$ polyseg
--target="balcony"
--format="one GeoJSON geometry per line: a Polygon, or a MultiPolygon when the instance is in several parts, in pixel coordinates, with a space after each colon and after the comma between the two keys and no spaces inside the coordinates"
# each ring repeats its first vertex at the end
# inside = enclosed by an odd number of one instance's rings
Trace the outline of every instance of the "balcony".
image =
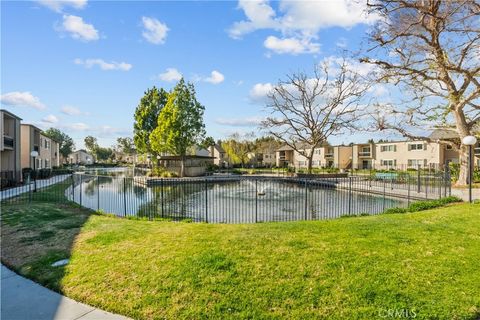
{"type": "Polygon", "coordinates": [[[369,151],[363,151],[358,153],[359,157],[371,157],[371,152],[369,151]]]}
{"type": "Polygon", "coordinates": [[[14,139],[11,137],[4,135],[3,139],[4,143],[4,147],[7,148],[13,149],[14,147],[14,139]]]}

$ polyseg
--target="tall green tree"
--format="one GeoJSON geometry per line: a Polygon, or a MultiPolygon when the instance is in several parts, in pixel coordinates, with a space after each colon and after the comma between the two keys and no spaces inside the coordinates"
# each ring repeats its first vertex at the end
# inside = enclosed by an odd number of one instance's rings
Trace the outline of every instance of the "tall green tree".
{"type": "Polygon", "coordinates": [[[230,136],[227,140],[223,141],[221,145],[227,154],[232,164],[241,164],[242,168],[250,160],[249,156],[255,151],[255,145],[253,140],[254,134],[253,132],[249,133],[242,137],[239,133],[235,133],[230,136]]]}
{"type": "Polygon", "coordinates": [[[96,155],[96,151],[99,147],[97,138],[96,138],[92,136],[88,136],[84,138],[84,143],[87,150],[89,152],[94,155],[96,155]]]}
{"type": "Polygon", "coordinates": [[[215,145],[216,143],[212,136],[208,136],[200,143],[200,147],[205,148],[203,149],[208,149],[210,147],[215,145]]]}
{"type": "Polygon", "coordinates": [[[117,138],[117,149],[123,153],[127,155],[131,155],[135,153],[135,145],[133,139],[129,137],[121,137],[117,138]]]}
{"type": "Polygon", "coordinates": [[[181,171],[180,176],[184,176],[185,157],[189,148],[197,144],[201,143],[205,135],[205,126],[203,120],[204,106],[197,101],[195,89],[192,83],[186,84],[183,77],[177,84],[168,96],[168,100],[164,108],[162,109],[158,118],[158,125],[153,131],[150,136],[150,145],[153,151],[157,153],[166,152],[180,156],[181,162],[181,171]]]}
{"type": "Polygon", "coordinates": [[[55,128],[49,128],[48,130],[44,131],[44,134],[48,137],[58,142],[59,144],[59,151],[61,156],[65,159],[67,159],[69,154],[70,155],[73,151],[75,147],[75,145],[73,139],[65,133],[55,128]]]}
{"type": "Polygon", "coordinates": [[[112,149],[110,148],[100,147],[98,146],[95,150],[95,156],[98,161],[114,160],[114,153],[112,149]]]}
{"type": "Polygon", "coordinates": [[[134,143],[138,152],[141,153],[153,153],[150,143],[150,136],[153,131],[158,125],[158,117],[168,100],[168,92],[162,88],[158,89],[155,87],[146,91],[140,101],[134,113],[134,143]]]}

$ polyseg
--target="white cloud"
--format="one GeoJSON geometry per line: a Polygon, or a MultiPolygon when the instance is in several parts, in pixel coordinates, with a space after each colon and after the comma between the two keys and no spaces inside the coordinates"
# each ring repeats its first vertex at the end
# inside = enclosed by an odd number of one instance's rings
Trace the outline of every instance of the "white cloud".
{"type": "Polygon", "coordinates": [[[17,92],[11,92],[4,94],[0,96],[0,100],[4,105],[13,106],[22,106],[31,107],[36,109],[41,110],[45,109],[46,107],[40,100],[39,98],[34,96],[29,92],[21,92],[15,91],[17,92]]]}
{"type": "Polygon", "coordinates": [[[83,112],[77,108],[73,106],[66,105],[61,108],[61,112],[67,115],[74,116],[89,115],[89,113],[85,112],[83,112]]]}
{"type": "Polygon", "coordinates": [[[167,36],[169,29],[167,25],[154,18],[146,17],[142,17],[142,21],[144,29],[145,29],[142,33],[143,37],[149,42],[155,44],[163,44],[167,36]]]}
{"type": "Polygon", "coordinates": [[[55,115],[51,114],[47,116],[42,119],[43,122],[50,123],[57,123],[59,120],[55,115]]]}
{"type": "Polygon", "coordinates": [[[62,10],[66,7],[71,7],[75,9],[83,9],[87,4],[87,0],[37,0],[37,2],[50,9],[57,12],[62,12],[62,10]]]}
{"type": "Polygon", "coordinates": [[[264,118],[256,116],[256,117],[234,118],[219,118],[215,120],[216,123],[222,125],[232,126],[237,127],[237,126],[242,127],[255,127],[259,125],[264,118]]]}
{"type": "Polygon", "coordinates": [[[132,65],[125,62],[117,62],[113,61],[111,62],[107,62],[101,59],[89,59],[83,60],[78,58],[74,60],[74,63],[79,65],[83,65],[87,68],[91,68],[96,65],[100,67],[100,69],[108,71],[112,70],[129,71],[132,67],[132,65]]]}
{"type": "Polygon", "coordinates": [[[279,28],[281,24],[275,17],[276,14],[272,7],[268,4],[268,0],[259,0],[255,1],[247,0],[239,0],[238,8],[243,10],[248,20],[245,21],[235,22],[233,26],[229,30],[229,35],[233,38],[240,39],[243,35],[258,29],[279,28]]]}
{"type": "Polygon", "coordinates": [[[79,122],[80,123],[76,123],[66,124],[60,127],[66,128],[64,129],[69,129],[73,131],[86,131],[90,130],[90,128],[87,124],[79,122]]]}
{"type": "Polygon", "coordinates": [[[250,99],[254,102],[265,102],[267,98],[268,94],[270,94],[272,91],[274,87],[271,83],[256,83],[250,91],[249,95],[250,99]]]}
{"type": "Polygon", "coordinates": [[[320,49],[320,45],[317,43],[313,43],[307,38],[302,39],[290,38],[286,38],[280,39],[274,36],[269,36],[264,42],[264,46],[274,52],[278,54],[291,54],[295,55],[305,53],[317,53],[320,49]]]}
{"type": "Polygon", "coordinates": [[[358,24],[371,24],[379,18],[372,14],[366,16],[367,5],[362,1],[343,0],[329,1],[307,1],[285,0],[280,1],[278,13],[271,7],[268,0],[240,0],[238,6],[245,14],[246,20],[235,22],[228,31],[231,37],[237,39],[249,33],[263,29],[269,29],[282,33],[281,38],[271,36],[266,39],[264,45],[278,53],[296,54],[301,53],[317,53],[320,45],[311,41],[316,38],[319,31],[330,27],[337,27],[350,28],[358,24]]]}
{"type": "Polygon", "coordinates": [[[210,77],[205,78],[204,81],[207,82],[214,84],[218,84],[224,81],[225,78],[223,74],[216,70],[213,70],[211,73],[210,77]]]}
{"type": "Polygon", "coordinates": [[[158,75],[158,78],[163,81],[169,82],[178,81],[182,78],[182,75],[177,69],[173,68],[167,68],[165,72],[158,75]]]}
{"type": "Polygon", "coordinates": [[[71,34],[71,38],[87,41],[99,40],[99,33],[92,24],[85,23],[81,17],[72,15],[63,15],[63,21],[61,30],[71,34]]]}

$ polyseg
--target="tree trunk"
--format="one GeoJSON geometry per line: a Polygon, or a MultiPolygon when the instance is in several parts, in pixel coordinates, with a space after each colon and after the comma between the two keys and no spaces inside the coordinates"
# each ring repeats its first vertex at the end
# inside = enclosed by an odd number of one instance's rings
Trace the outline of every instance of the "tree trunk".
{"type": "Polygon", "coordinates": [[[463,144],[460,148],[459,153],[459,162],[460,166],[459,171],[459,175],[458,180],[457,180],[455,185],[459,186],[463,186],[467,185],[468,181],[469,171],[469,147],[464,145],[463,144]]]}
{"type": "Polygon", "coordinates": [[[308,167],[307,170],[308,174],[312,174],[312,160],[314,152],[313,149],[314,151],[313,147],[312,150],[309,155],[307,159],[307,163],[308,167]]]}
{"type": "Polygon", "coordinates": [[[185,174],[185,157],[183,154],[181,157],[181,164],[180,177],[182,177],[183,178],[185,174]]]}
{"type": "Polygon", "coordinates": [[[470,134],[465,116],[463,112],[459,111],[456,108],[452,111],[455,118],[456,128],[460,139],[459,158],[460,167],[459,170],[459,177],[456,183],[457,186],[464,186],[467,184],[469,169],[469,147],[462,144],[462,139],[470,134]]]}

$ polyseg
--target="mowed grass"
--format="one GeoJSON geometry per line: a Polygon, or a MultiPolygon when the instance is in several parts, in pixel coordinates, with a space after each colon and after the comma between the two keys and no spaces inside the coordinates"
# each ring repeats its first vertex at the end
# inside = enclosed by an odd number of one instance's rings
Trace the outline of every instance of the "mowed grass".
{"type": "Polygon", "coordinates": [[[480,315],[480,204],[463,204],[415,213],[382,215],[314,222],[294,222],[235,225],[137,221],[97,215],[78,208],[47,203],[35,203],[31,205],[4,205],[2,209],[2,261],[15,268],[19,272],[75,299],[106,310],[139,319],[253,318],[257,319],[292,318],[365,319],[384,318],[389,310],[415,315],[417,319],[478,319],[480,315]],[[31,256],[22,255],[19,259],[13,239],[24,239],[18,242],[23,252],[32,247],[31,256]],[[51,262],[70,256],[71,262],[65,267],[50,267],[51,262]],[[12,245],[5,248],[5,241],[12,245]]]}

